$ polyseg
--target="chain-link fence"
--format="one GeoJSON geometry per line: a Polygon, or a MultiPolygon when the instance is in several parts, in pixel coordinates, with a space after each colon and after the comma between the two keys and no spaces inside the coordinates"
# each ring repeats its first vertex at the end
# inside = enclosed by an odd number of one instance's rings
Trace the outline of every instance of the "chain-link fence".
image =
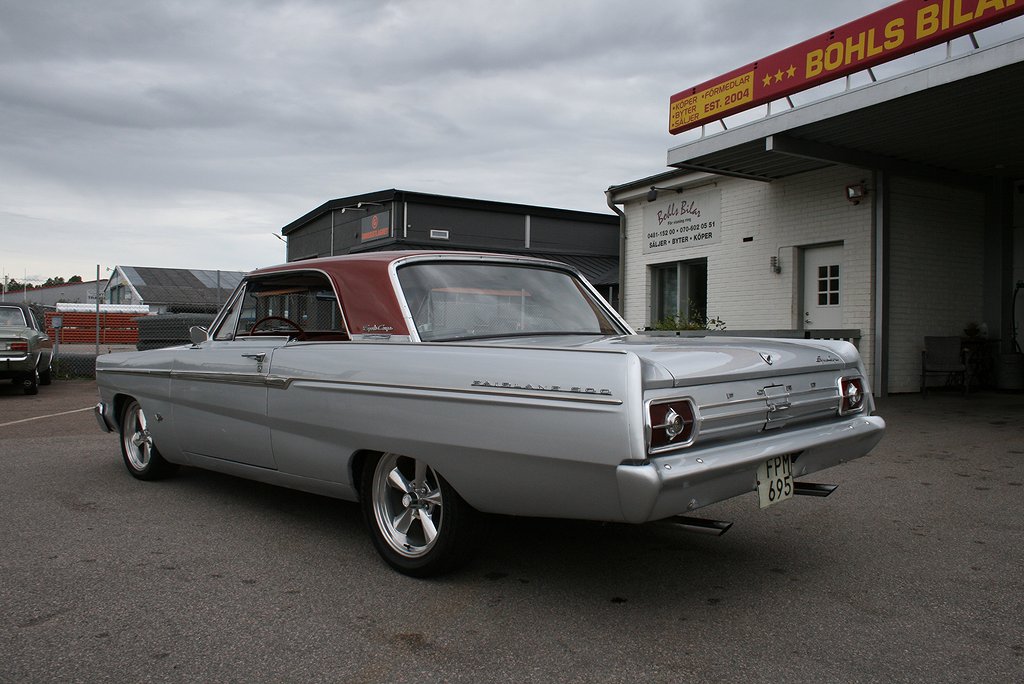
{"type": "Polygon", "coordinates": [[[60,304],[37,311],[40,321],[45,320],[46,332],[55,346],[53,373],[56,378],[95,377],[96,356],[121,351],[144,351],[190,343],[189,331],[194,325],[209,328],[217,312],[217,306],[207,301],[179,302],[170,305],[156,306],[134,306],[101,304],[98,313],[95,305],[77,304],[60,304]]]}

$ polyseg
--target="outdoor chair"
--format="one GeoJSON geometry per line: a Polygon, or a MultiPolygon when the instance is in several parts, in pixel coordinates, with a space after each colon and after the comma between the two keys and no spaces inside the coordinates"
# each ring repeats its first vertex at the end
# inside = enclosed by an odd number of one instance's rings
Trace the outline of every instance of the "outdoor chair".
{"type": "Polygon", "coordinates": [[[970,378],[967,364],[965,360],[960,338],[955,336],[925,336],[924,341],[924,349],[922,353],[921,378],[921,394],[925,397],[927,389],[927,380],[929,375],[940,375],[945,377],[945,387],[962,386],[965,395],[969,390],[970,378]]]}

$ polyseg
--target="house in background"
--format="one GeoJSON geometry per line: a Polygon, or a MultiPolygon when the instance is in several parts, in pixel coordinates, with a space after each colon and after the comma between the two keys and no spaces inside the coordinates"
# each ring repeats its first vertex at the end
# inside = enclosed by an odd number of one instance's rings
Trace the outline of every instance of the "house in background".
{"type": "Polygon", "coordinates": [[[244,276],[244,272],[234,271],[163,268],[130,266],[116,266],[109,279],[103,295],[103,302],[109,304],[148,305],[151,313],[215,313],[226,300],[244,276]]]}

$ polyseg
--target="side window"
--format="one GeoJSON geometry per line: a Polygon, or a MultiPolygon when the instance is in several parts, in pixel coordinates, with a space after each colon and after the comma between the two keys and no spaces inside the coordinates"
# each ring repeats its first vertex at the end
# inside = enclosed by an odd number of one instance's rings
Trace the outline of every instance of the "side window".
{"type": "Polygon", "coordinates": [[[244,295],[245,288],[243,287],[229,303],[229,307],[223,320],[213,335],[213,339],[220,341],[229,340],[233,339],[237,325],[240,307],[240,303],[244,295]]]}
{"type": "Polygon", "coordinates": [[[651,311],[651,325],[663,322],[673,325],[686,325],[693,324],[702,327],[707,318],[707,259],[700,259],[690,261],[651,266],[651,284],[652,288],[651,311]]]}
{"type": "Polygon", "coordinates": [[[293,339],[312,340],[333,340],[348,339],[347,331],[333,287],[324,274],[312,272],[278,274],[249,280],[231,304],[229,311],[214,336],[218,341],[253,335],[287,335],[293,339]]]}

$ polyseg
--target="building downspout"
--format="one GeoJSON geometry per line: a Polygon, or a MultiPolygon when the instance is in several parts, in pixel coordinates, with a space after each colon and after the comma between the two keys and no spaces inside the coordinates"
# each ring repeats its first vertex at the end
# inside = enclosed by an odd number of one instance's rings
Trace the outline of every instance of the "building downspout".
{"type": "Polygon", "coordinates": [[[625,257],[626,241],[626,218],[624,212],[618,208],[612,198],[611,188],[605,191],[607,205],[619,218],[619,256],[618,277],[619,283],[617,312],[625,319],[624,305],[625,303],[625,265],[626,261],[625,257]]]}
{"type": "Polygon", "coordinates": [[[872,381],[873,392],[876,397],[887,397],[889,385],[889,337],[890,333],[889,288],[890,271],[889,262],[890,245],[889,206],[889,174],[881,170],[875,170],[873,180],[873,242],[874,272],[874,336],[873,363],[874,369],[872,381]]]}

